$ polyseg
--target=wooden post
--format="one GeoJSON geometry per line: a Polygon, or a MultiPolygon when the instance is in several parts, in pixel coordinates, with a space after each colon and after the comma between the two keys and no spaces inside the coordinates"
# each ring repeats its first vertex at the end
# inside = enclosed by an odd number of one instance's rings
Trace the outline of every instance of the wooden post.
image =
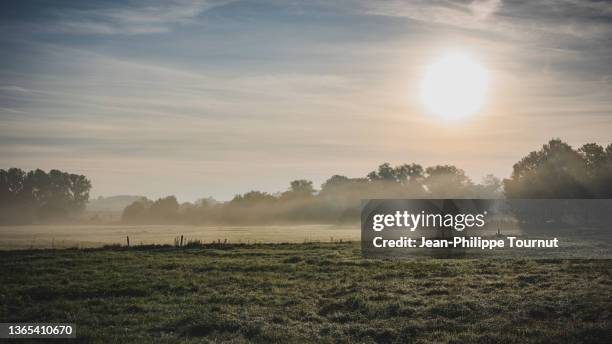
{"type": "Polygon", "coordinates": [[[180,242],[180,246],[178,247],[182,247],[183,245],[183,235],[181,235],[180,242]]]}
{"type": "Polygon", "coordinates": [[[126,236],[127,242],[127,247],[130,247],[130,243],[129,236],[126,236]]]}

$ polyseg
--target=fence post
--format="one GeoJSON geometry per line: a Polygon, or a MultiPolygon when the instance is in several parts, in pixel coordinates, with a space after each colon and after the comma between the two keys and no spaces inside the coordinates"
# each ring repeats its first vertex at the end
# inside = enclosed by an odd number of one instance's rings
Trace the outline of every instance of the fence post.
{"type": "Polygon", "coordinates": [[[130,243],[129,236],[126,236],[127,242],[127,247],[130,247],[130,243]]]}

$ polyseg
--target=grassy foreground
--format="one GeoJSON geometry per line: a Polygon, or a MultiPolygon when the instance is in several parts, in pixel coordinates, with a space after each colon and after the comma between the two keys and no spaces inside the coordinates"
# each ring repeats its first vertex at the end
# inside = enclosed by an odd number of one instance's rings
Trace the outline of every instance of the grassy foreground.
{"type": "Polygon", "coordinates": [[[556,343],[571,342],[608,343],[612,335],[612,261],[458,260],[425,260],[391,261],[361,259],[358,244],[227,245],[186,248],[157,247],[122,249],[14,251],[0,253],[0,322],[72,322],[77,324],[78,342],[169,342],[295,342],[427,343],[432,342],[468,343],[556,343]]]}

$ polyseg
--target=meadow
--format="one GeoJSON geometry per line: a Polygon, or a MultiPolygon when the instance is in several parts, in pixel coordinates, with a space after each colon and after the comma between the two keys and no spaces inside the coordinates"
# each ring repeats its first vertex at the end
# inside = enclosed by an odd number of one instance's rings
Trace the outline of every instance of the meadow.
{"type": "Polygon", "coordinates": [[[270,343],[608,343],[612,335],[612,260],[542,260],[510,259],[452,260],[448,259],[396,260],[363,259],[357,243],[331,243],[257,244],[193,244],[180,248],[169,246],[104,247],[95,249],[19,250],[0,251],[0,320],[19,322],[72,322],[77,324],[77,342],[186,343],[270,343]]]}
{"type": "Polygon", "coordinates": [[[292,243],[342,241],[360,241],[360,233],[359,224],[342,226],[321,224],[299,225],[231,226],[163,225],[123,225],[119,224],[97,225],[57,225],[0,226],[0,250],[60,248],[93,248],[116,244],[126,245],[128,235],[132,245],[173,244],[175,239],[183,235],[185,241],[192,240],[197,240],[208,243],[215,241],[226,241],[230,243],[292,243]]]}

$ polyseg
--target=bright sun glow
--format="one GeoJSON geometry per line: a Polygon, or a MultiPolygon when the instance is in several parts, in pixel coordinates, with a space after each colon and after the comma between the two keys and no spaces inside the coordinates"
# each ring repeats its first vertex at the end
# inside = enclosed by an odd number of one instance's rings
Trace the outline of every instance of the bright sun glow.
{"type": "Polygon", "coordinates": [[[444,56],[430,65],[425,72],[421,87],[421,98],[427,110],[442,118],[451,120],[464,118],[478,111],[484,102],[488,84],[488,73],[480,64],[467,55],[455,53],[444,56]]]}

